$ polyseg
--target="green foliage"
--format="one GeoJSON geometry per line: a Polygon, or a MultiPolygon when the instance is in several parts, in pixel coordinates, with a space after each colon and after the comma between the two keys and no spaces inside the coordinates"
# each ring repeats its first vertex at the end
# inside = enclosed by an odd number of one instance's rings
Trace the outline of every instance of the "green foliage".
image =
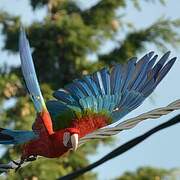
{"type": "MultiPolygon", "coordinates": [[[[45,18],[40,22],[33,21],[26,29],[33,52],[33,57],[38,77],[44,97],[48,100],[52,98],[52,91],[62,87],[73,79],[92,72],[104,66],[117,62],[124,62],[131,56],[135,55],[139,52],[144,51],[146,43],[154,43],[159,46],[164,48],[166,44],[177,45],[179,40],[179,36],[176,31],[180,24],[179,20],[159,19],[149,27],[139,30],[135,30],[130,26],[123,22],[123,16],[119,16],[116,12],[118,9],[123,10],[128,6],[127,1],[123,0],[104,0],[98,1],[95,5],[84,10],[79,5],[76,0],[29,0],[34,10],[44,6],[48,7],[48,12],[45,18]],[[102,55],[98,53],[100,48],[107,40],[116,41],[117,32],[122,34],[125,26],[127,30],[127,34],[122,44],[111,52],[107,54],[102,55]],[[88,55],[92,53],[97,55],[97,62],[90,61],[88,55]]],[[[20,71],[20,67],[15,68],[9,67],[0,67],[1,74],[0,79],[0,106],[1,104],[0,115],[1,119],[0,124],[1,127],[10,127],[16,129],[31,129],[32,124],[36,115],[32,104],[23,86],[22,75],[20,71]]],[[[98,145],[100,141],[94,141],[83,146],[75,153],[70,153],[58,159],[52,160],[48,160],[43,158],[39,161],[33,163],[15,174],[12,171],[9,175],[9,179],[32,179],[37,176],[40,179],[53,179],[88,164],[87,155],[95,153],[98,145]]],[[[7,50],[12,53],[18,52],[18,38],[20,23],[20,17],[13,16],[5,12],[0,12],[0,23],[2,27],[2,33],[5,37],[5,40],[3,49],[7,50]]],[[[15,148],[9,147],[2,157],[3,162],[20,157],[20,147],[15,148]]],[[[90,173],[78,179],[96,179],[95,173],[90,173]]],[[[137,8],[142,8],[139,0],[134,0],[130,2],[137,8]]],[[[106,144],[113,142],[109,139],[102,142],[106,144]]],[[[152,0],[146,0],[147,3],[151,3],[152,0]]]]}
{"type": "Polygon", "coordinates": [[[158,168],[148,167],[142,167],[138,169],[136,170],[138,171],[132,172],[126,172],[121,176],[115,179],[118,180],[159,180],[164,179],[162,178],[171,174],[171,171],[169,170],[162,169],[158,168]]]}
{"type": "Polygon", "coordinates": [[[180,37],[176,31],[176,27],[180,26],[180,21],[179,19],[170,21],[166,19],[162,18],[159,18],[154,24],[149,27],[145,29],[140,30],[136,30],[128,34],[120,47],[113,50],[110,54],[104,55],[100,55],[100,60],[105,62],[106,63],[111,64],[113,58],[113,62],[124,62],[124,60],[127,60],[127,56],[129,58],[134,56],[137,52],[137,51],[140,52],[144,51],[146,47],[146,43],[148,43],[153,42],[158,48],[162,50],[166,50],[167,49],[167,45],[171,44],[174,48],[175,47],[180,43],[180,37]]]}

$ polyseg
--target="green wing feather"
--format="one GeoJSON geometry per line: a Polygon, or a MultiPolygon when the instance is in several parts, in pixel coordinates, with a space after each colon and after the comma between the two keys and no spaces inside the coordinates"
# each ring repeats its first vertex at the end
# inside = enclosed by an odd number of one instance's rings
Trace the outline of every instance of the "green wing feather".
{"type": "Polygon", "coordinates": [[[94,113],[99,114],[103,114],[108,117],[110,117],[110,123],[113,123],[119,120],[128,113],[139,106],[153,91],[159,83],[165,76],[169,71],[174,63],[176,58],[172,58],[166,63],[168,59],[170,52],[165,53],[155,65],[157,55],[153,56],[154,52],[150,52],[137,61],[137,58],[131,58],[127,64],[122,65],[118,64],[114,65],[111,69],[105,68],[91,75],[85,76],[80,80],[76,80],[72,83],[64,87],[64,89],[60,89],[54,92],[54,96],[57,100],[47,104],[48,109],[54,120],[56,125],[58,120],[61,125],[66,120],[67,122],[65,126],[68,126],[73,119],[84,116],[85,115],[94,113]],[[59,103],[59,109],[55,106],[59,103]]]}

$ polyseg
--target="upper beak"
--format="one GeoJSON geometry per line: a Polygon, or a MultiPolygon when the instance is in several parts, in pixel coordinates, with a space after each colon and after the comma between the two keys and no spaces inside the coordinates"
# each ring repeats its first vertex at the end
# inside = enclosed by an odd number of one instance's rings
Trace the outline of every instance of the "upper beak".
{"type": "Polygon", "coordinates": [[[75,152],[78,147],[78,134],[73,134],[72,136],[71,134],[71,140],[72,148],[75,152]]]}

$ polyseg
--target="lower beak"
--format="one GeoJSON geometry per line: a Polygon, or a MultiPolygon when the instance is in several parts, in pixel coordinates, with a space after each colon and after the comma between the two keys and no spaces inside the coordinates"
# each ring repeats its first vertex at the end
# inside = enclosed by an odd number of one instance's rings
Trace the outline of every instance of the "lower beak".
{"type": "Polygon", "coordinates": [[[73,151],[77,151],[76,150],[78,147],[78,134],[73,134],[71,137],[71,142],[73,151]]]}

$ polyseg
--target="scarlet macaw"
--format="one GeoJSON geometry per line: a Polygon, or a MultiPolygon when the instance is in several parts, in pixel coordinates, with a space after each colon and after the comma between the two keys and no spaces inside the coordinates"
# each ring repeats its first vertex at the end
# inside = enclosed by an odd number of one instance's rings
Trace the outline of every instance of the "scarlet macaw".
{"type": "Polygon", "coordinates": [[[100,128],[116,122],[128,113],[138,107],[152,92],[169,71],[176,60],[176,56],[167,62],[170,52],[164,54],[156,64],[155,62],[158,56],[151,52],[147,54],[137,61],[136,57],[131,58],[128,63],[123,65],[119,64],[114,65],[111,69],[105,68],[91,75],[86,75],[81,79],[75,80],[70,84],[54,92],[53,96],[57,99],[45,102],[42,95],[40,89],[36,75],[31,54],[29,43],[23,30],[20,33],[19,46],[22,70],[27,89],[37,112],[37,116],[33,125],[31,131],[4,129],[0,128],[0,144],[24,144],[22,151],[21,162],[19,163],[14,162],[14,166],[19,167],[25,161],[31,160],[39,156],[43,156],[49,158],[55,158],[61,156],[70,149],[76,150],[78,146],[78,140],[88,134],[100,128]]]}

